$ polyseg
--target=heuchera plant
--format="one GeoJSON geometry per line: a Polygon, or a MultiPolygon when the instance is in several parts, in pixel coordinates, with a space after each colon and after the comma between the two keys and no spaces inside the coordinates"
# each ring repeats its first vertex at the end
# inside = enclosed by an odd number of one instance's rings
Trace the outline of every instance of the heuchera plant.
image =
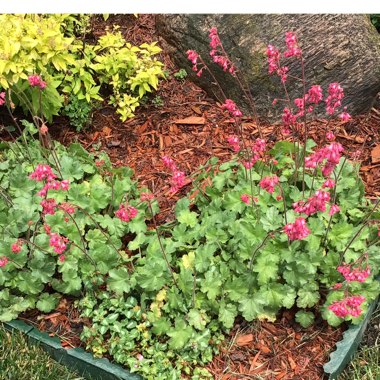
{"type": "MultiPolygon", "coordinates": [[[[180,378],[184,374],[196,379],[205,379],[213,377],[203,366],[211,360],[226,332],[234,326],[236,316],[241,316],[246,320],[275,320],[282,308],[295,309],[295,319],[306,329],[320,313],[334,327],[345,321],[359,323],[370,302],[379,294],[379,283],[375,280],[380,264],[378,201],[373,205],[364,197],[364,187],[358,173],[358,166],[344,157],[344,148],[335,139],[334,131],[326,130],[326,143],[321,147],[307,137],[307,117],[317,106],[325,105],[327,114],[334,116],[340,108],[344,93],[340,84],[332,83],[324,99],[322,87],[313,85],[294,101],[287,99],[283,112],[281,132],[289,138],[269,148],[259,124],[259,137],[252,141],[245,140],[240,127],[242,113],[233,99],[225,99],[221,108],[235,121],[236,134],[227,137],[233,155],[232,160],[220,164],[214,157],[190,178],[171,157],[162,156],[162,163],[170,180],[170,193],[176,193],[192,182],[193,190],[175,205],[175,220],[159,227],[156,221],[158,203],[153,194],[145,189],[139,190],[129,168],[113,168],[105,153],[94,158],[77,143],[66,148],[56,143],[42,145],[28,134],[39,134],[40,138],[49,136],[47,125],[36,126],[24,121],[22,135],[16,142],[0,144],[0,227],[2,234],[0,245],[0,321],[16,318],[19,313],[35,307],[44,312],[53,311],[63,293],[77,296],[82,315],[92,321],[84,329],[81,337],[96,355],[111,354],[115,360],[150,379],[180,378]],[[302,136],[300,140],[295,138],[295,131],[302,136]]],[[[281,63],[282,57],[296,59],[304,66],[302,51],[293,33],[287,33],[285,54],[270,45],[267,50],[269,73],[278,76],[285,90],[290,70],[281,63]]],[[[210,36],[211,59],[241,83],[241,74],[224,50],[216,29],[212,28],[210,36]]],[[[210,70],[198,53],[189,50],[188,55],[198,76],[210,70]]],[[[30,85],[44,87],[43,79],[33,77],[30,85]]],[[[350,117],[344,107],[340,117],[344,121],[350,117]]]]}

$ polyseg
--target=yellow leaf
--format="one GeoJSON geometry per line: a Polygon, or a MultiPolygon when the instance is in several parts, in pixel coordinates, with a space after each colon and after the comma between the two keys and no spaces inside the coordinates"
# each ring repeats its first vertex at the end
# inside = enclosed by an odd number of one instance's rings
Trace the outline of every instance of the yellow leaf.
{"type": "Polygon", "coordinates": [[[184,255],[182,258],[182,260],[184,268],[188,269],[192,269],[194,265],[195,255],[194,251],[190,251],[188,255],[184,255]]]}

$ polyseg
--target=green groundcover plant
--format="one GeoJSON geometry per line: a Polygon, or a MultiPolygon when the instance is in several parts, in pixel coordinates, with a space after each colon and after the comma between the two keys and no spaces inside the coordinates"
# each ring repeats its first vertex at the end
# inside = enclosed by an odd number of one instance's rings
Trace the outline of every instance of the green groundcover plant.
{"type": "MultiPolygon", "coordinates": [[[[89,154],[78,143],[66,147],[51,141],[46,145],[47,125],[39,127],[24,121],[22,135],[12,143],[2,142],[0,148],[0,321],[9,321],[32,307],[44,312],[53,311],[62,295],[78,296],[77,306],[90,321],[80,336],[97,356],[110,355],[118,362],[149,379],[176,379],[186,375],[196,380],[213,377],[204,367],[211,360],[224,336],[234,325],[236,318],[274,321],[282,309],[294,309],[297,323],[306,328],[312,325],[316,316],[321,315],[330,325],[337,326],[345,321],[359,323],[369,304],[379,293],[379,283],[374,279],[380,264],[378,200],[374,205],[366,199],[358,165],[344,157],[344,150],[330,130],[322,147],[307,138],[306,116],[324,101],[327,113],[334,116],[345,94],[339,84],[332,83],[324,100],[320,86],[313,86],[292,104],[289,100],[283,115],[283,134],[301,133],[302,137],[280,141],[270,148],[262,137],[250,142],[244,139],[240,127],[241,111],[231,99],[225,99],[222,106],[236,121],[236,134],[227,138],[234,156],[228,162],[220,163],[214,157],[189,178],[169,156],[161,157],[171,182],[170,192],[176,193],[191,181],[192,187],[188,195],[177,202],[173,221],[160,226],[155,222],[159,206],[154,194],[147,189],[140,189],[130,168],[113,168],[106,153],[89,154]]],[[[224,50],[214,27],[210,33],[212,60],[235,77],[241,75],[224,50]]],[[[269,45],[267,52],[270,73],[277,75],[286,86],[287,67],[281,65],[279,50],[269,45]]],[[[294,35],[287,33],[285,58],[296,57],[303,65],[302,52],[294,35]]],[[[188,56],[199,75],[209,67],[195,51],[189,51],[188,56]]],[[[341,119],[349,119],[348,111],[342,110],[341,119]]]]}

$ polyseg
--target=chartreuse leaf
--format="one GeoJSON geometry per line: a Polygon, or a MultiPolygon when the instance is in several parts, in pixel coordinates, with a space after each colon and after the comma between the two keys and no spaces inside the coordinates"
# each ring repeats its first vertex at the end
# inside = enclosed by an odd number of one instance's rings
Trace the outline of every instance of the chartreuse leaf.
{"type": "Polygon", "coordinates": [[[282,226],[284,222],[280,216],[279,213],[278,209],[275,207],[272,207],[268,208],[265,214],[261,219],[261,222],[263,227],[266,232],[275,230],[281,226],[282,226]]]}
{"type": "Polygon", "coordinates": [[[188,321],[191,326],[198,330],[203,330],[205,327],[207,323],[206,314],[196,309],[191,309],[188,314],[188,321]]]}
{"type": "Polygon", "coordinates": [[[69,180],[71,182],[75,180],[81,179],[83,177],[84,171],[81,165],[78,161],[71,157],[67,155],[63,155],[60,159],[60,166],[61,166],[60,170],[62,174],[63,179],[69,180]]]}
{"type": "Polygon", "coordinates": [[[36,295],[40,293],[43,289],[44,286],[41,280],[33,276],[33,272],[31,271],[23,271],[18,273],[16,279],[18,288],[22,293],[30,295],[36,295]]]}
{"type": "Polygon", "coordinates": [[[175,327],[170,329],[166,334],[170,337],[169,342],[169,347],[174,350],[180,350],[185,347],[186,343],[187,344],[191,337],[193,333],[193,329],[188,325],[186,323],[183,319],[177,319],[175,325],[175,327]]]}
{"type": "Polygon", "coordinates": [[[279,255],[271,254],[269,250],[266,250],[261,253],[256,262],[253,268],[253,272],[257,272],[257,277],[259,285],[267,284],[271,280],[276,280],[278,276],[278,269],[279,255]]]}
{"type": "Polygon", "coordinates": [[[51,282],[52,287],[59,292],[68,294],[77,295],[79,294],[82,286],[82,282],[80,278],[76,275],[73,275],[73,274],[69,272],[69,273],[64,280],[53,279],[51,282]]]}
{"type": "Polygon", "coordinates": [[[233,327],[235,319],[237,315],[237,308],[234,304],[230,303],[227,304],[227,303],[223,301],[220,305],[219,312],[219,321],[223,324],[225,328],[229,329],[233,327]]]}
{"type": "Polygon", "coordinates": [[[301,308],[313,307],[319,300],[320,299],[320,295],[318,289],[318,285],[314,282],[309,282],[309,283],[302,288],[303,289],[298,290],[297,306],[301,308]]]}
{"type": "Polygon", "coordinates": [[[177,218],[180,223],[184,224],[189,227],[195,227],[195,226],[197,223],[197,214],[188,210],[184,210],[180,211],[178,216],[177,218]]]}
{"type": "Polygon", "coordinates": [[[303,328],[307,328],[311,326],[313,324],[314,320],[315,317],[313,313],[311,312],[300,310],[295,315],[295,319],[303,328]]]}
{"type": "Polygon", "coordinates": [[[266,303],[264,299],[260,298],[260,296],[252,295],[247,295],[249,296],[242,297],[239,301],[239,312],[240,310],[242,312],[242,316],[248,321],[252,321],[254,319],[263,312],[263,306],[266,303]]]}
{"type": "Polygon", "coordinates": [[[107,280],[107,286],[108,290],[113,291],[117,294],[127,293],[130,291],[131,285],[128,270],[125,268],[119,268],[117,269],[113,269],[109,271],[109,276],[107,280]]]}
{"type": "Polygon", "coordinates": [[[346,222],[340,222],[338,223],[333,225],[331,228],[330,232],[328,234],[328,238],[332,245],[339,251],[345,250],[344,249],[350,238],[354,235],[355,231],[354,226],[346,222]]]}
{"type": "Polygon", "coordinates": [[[47,313],[51,311],[57,307],[60,297],[60,295],[56,293],[52,294],[46,293],[42,293],[39,297],[39,299],[36,304],[36,307],[41,311],[45,313],[47,313]]]}
{"type": "Polygon", "coordinates": [[[206,272],[205,277],[201,284],[201,288],[200,286],[202,292],[207,294],[208,298],[211,300],[215,300],[216,297],[220,294],[221,290],[220,288],[222,284],[222,282],[220,278],[220,274],[218,272],[215,267],[211,267],[209,271],[206,272]]]}
{"type": "Polygon", "coordinates": [[[195,254],[195,268],[198,272],[203,273],[209,268],[213,258],[213,256],[217,249],[217,245],[214,243],[207,243],[209,244],[201,245],[196,249],[195,254]]]}
{"type": "Polygon", "coordinates": [[[171,325],[171,324],[167,319],[162,317],[158,319],[153,322],[153,327],[152,329],[153,333],[160,336],[166,334],[166,332],[170,329],[171,325]]]}

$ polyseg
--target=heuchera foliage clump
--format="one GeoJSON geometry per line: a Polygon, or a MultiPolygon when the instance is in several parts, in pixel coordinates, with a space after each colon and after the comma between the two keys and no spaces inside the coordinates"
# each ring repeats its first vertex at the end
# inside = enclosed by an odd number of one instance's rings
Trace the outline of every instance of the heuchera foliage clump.
{"type": "MultiPolygon", "coordinates": [[[[65,148],[56,142],[47,149],[34,137],[49,134],[46,125],[37,127],[23,120],[24,131],[17,141],[0,145],[0,303],[0,321],[9,321],[28,309],[35,308],[49,313],[57,306],[62,295],[78,296],[78,309],[92,322],[85,326],[81,337],[96,355],[110,354],[118,362],[143,375],[146,379],[163,380],[189,374],[195,379],[205,379],[213,377],[204,367],[217,351],[224,334],[233,327],[236,317],[274,321],[283,308],[296,310],[295,319],[306,329],[319,314],[335,327],[344,321],[359,323],[370,302],[379,294],[379,283],[374,279],[380,264],[378,200],[373,206],[364,196],[364,186],[358,174],[358,166],[345,158],[343,145],[335,141],[334,131],[326,130],[326,143],[321,146],[307,138],[307,118],[317,106],[325,106],[327,115],[338,113],[344,99],[343,89],[338,83],[329,86],[325,100],[322,87],[312,84],[301,97],[284,105],[281,130],[288,138],[269,147],[259,126],[259,137],[249,141],[241,132],[241,111],[232,99],[224,99],[221,107],[235,122],[237,132],[228,138],[232,159],[221,164],[213,157],[194,175],[186,174],[172,157],[162,156],[163,171],[169,182],[168,193],[180,193],[189,183],[189,195],[179,199],[174,209],[175,219],[159,227],[155,217],[159,209],[155,195],[147,189],[139,189],[129,168],[113,168],[106,154],[90,155],[78,143],[65,148]]],[[[270,74],[278,76],[285,88],[290,72],[282,59],[298,59],[303,66],[302,50],[294,34],[289,32],[286,36],[286,52],[269,45],[267,52],[270,74]]],[[[210,30],[210,55],[213,62],[238,79],[241,74],[224,50],[216,28],[210,30]]],[[[195,51],[187,51],[197,76],[210,69],[195,51]]],[[[41,87],[42,80],[34,77],[28,83],[41,87]]],[[[344,121],[350,117],[344,108],[340,118],[344,121]]]]}

